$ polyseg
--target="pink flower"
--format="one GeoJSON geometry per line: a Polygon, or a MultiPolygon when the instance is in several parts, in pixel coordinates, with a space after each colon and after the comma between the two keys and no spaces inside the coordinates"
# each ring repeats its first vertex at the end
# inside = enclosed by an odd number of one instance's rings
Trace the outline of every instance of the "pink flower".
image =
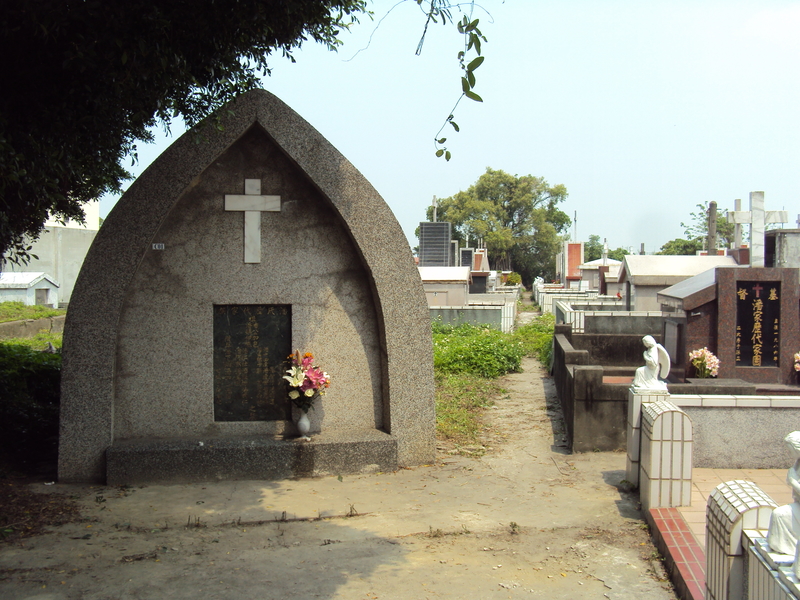
{"type": "Polygon", "coordinates": [[[318,367],[309,368],[305,373],[306,380],[311,382],[315,388],[321,388],[327,384],[327,379],[326,374],[321,371],[318,367]]]}

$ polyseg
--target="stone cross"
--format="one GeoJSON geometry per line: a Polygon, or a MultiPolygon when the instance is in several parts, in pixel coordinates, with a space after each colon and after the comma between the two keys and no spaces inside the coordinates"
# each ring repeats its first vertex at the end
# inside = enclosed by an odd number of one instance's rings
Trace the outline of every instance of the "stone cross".
{"type": "Polygon", "coordinates": [[[764,192],[750,192],[750,211],[741,211],[737,210],[728,213],[728,220],[734,224],[750,224],[750,267],[765,267],[765,225],[772,223],[788,223],[788,211],[764,211],[764,192]]]}
{"type": "Polygon", "coordinates": [[[245,195],[226,194],[224,210],[229,211],[239,211],[244,212],[244,263],[261,263],[261,212],[268,211],[279,212],[281,208],[280,196],[268,195],[261,195],[261,179],[245,179],[245,195]]]}

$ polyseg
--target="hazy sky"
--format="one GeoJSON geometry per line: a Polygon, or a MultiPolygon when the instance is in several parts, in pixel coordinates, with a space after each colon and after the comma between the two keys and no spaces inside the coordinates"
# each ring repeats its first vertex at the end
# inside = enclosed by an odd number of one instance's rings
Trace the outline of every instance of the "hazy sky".
{"type": "MultiPolygon", "coordinates": [[[[794,227],[800,204],[800,2],[742,1],[505,0],[486,0],[475,13],[488,40],[482,51],[487,60],[477,71],[477,91],[485,102],[462,101],[454,116],[462,132],[445,131],[453,158],[449,163],[434,156],[433,139],[460,94],[460,71],[455,57],[462,43],[454,27],[430,26],[421,57],[414,54],[424,21],[415,2],[373,2],[374,23],[366,19],[343,37],[345,44],[337,54],[311,44],[296,54],[295,65],[276,56],[264,85],[314,126],[367,177],[393,210],[413,247],[418,244],[413,232],[434,195],[442,199],[468,187],[489,167],[520,175],[530,174],[565,185],[570,195],[561,208],[572,217],[577,212],[577,239],[585,241],[591,233],[608,239],[610,248],[644,246],[649,253],[684,233],[680,225],[699,202],[715,200],[721,208],[732,209],[735,197],[747,208],[749,191],[764,190],[767,210],[787,210],[794,227]]],[[[164,139],[140,150],[141,171],[172,141],[164,139]]],[[[104,217],[114,200],[104,199],[101,210],[104,217]]]]}

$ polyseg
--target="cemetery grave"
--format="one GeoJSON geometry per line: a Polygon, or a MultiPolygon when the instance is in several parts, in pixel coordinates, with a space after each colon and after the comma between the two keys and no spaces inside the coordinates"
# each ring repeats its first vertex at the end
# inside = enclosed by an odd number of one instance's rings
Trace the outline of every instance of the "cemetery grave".
{"type": "Polygon", "coordinates": [[[430,323],[421,284],[402,230],[385,202],[356,169],[296,113],[268,92],[254,89],[223,110],[222,125],[185,133],[138,178],[116,205],[96,237],[77,282],[65,324],[59,474],[61,481],[106,481],[113,483],[261,478],[382,470],[430,462],[434,455],[434,418],[430,323]],[[310,412],[312,442],[297,442],[296,418],[283,380],[288,353],[311,351],[335,382],[310,412]]]}

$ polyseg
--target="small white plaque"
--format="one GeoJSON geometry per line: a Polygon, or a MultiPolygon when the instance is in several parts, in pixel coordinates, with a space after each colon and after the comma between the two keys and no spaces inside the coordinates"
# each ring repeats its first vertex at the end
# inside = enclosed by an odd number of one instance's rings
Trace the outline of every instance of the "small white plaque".
{"type": "Polygon", "coordinates": [[[152,249],[155,250],[164,250],[165,248],[165,244],[163,243],[153,243],[152,245],[152,249]]]}

